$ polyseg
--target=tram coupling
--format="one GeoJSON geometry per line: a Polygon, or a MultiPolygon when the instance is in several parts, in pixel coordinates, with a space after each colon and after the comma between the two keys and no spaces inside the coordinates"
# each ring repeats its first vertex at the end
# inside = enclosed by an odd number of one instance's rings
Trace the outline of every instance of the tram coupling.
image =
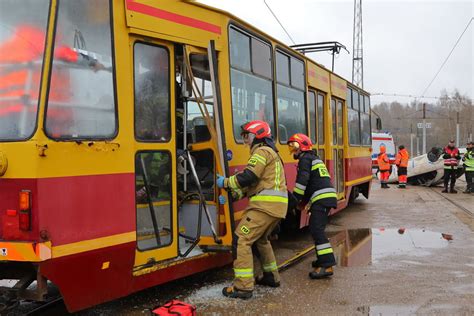
{"type": "Polygon", "coordinates": [[[0,265],[0,280],[13,280],[17,282],[12,287],[4,286],[0,286],[0,314],[15,308],[21,300],[27,300],[41,302],[45,301],[45,298],[47,294],[47,280],[38,273],[37,266],[30,263],[6,262],[2,262],[0,265]]]}

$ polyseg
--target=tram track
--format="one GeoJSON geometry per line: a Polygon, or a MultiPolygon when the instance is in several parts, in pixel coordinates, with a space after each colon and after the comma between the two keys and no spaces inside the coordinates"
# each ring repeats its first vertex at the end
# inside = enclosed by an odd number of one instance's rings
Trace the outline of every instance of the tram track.
{"type": "Polygon", "coordinates": [[[23,315],[33,316],[40,315],[62,315],[67,314],[67,311],[63,301],[62,297],[55,297],[29,311],[24,313],[23,315]]]}
{"type": "Polygon", "coordinates": [[[441,196],[452,204],[454,205],[461,210],[471,217],[474,217],[474,213],[465,207],[461,205],[452,199],[444,195],[440,192],[434,188],[431,188],[430,186],[431,191],[441,196]]]}

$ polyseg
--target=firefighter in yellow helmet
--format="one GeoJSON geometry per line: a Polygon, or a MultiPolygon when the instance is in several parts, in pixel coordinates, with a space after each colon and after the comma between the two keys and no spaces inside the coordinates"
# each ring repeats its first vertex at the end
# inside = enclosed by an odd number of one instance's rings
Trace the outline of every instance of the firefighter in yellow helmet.
{"type": "Polygon", "coordinates": [[[244,194],[249,197],[249,203],[240,222],[235,231],[234,242],[234,272],[235,276],[233,285],[223,288],[223,295],[227,297],[246,299],[252,297],[255,282],[261,285],[276,287],[280,286],[280,279],[274,253],[268,237],[280,220],[286,216],[288,200],[288,196],[283,164],[271,136],[270,126],[265,121],[252,121],[241,126],[244,144],[251,146],[251,155],[244,170],[228,178],[218,176],[217,183],[218,187],[233,191],[233,196],[243,197],[244,194]],[[252,246],[254,243],[260,254],[260,260],[262,267],[263,275],[254,278],[252,246]]]}

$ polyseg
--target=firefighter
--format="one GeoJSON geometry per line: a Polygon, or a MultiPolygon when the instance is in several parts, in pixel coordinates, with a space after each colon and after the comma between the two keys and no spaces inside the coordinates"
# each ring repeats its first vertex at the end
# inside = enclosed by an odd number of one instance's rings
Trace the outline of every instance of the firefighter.
{"type": "Polygon", "coordinates": [[[444,167],[444,188],[443,193],[448,193],[448,184],[450,184],[450,188],[449,193],[458,193],[454,188],[456,180],[456,175],[459,161],[461,158],[459,151],[455,146],[454,140],[450,140],[448,146],[445,147],[443,151],[444,167]]]}
{"type": "Polygon", "coordinates": [[[395,163],[397,167],[397,171],[399,184],[398,187],[401,188],[406,188],[407,180],[407,169],[409,157],[408,151],[405,149],[404,145],[400,145],[399,150],[396,156],[395,163]]]}
{"type": "Polygon", "coordinates": [[[390,166],[390,161],[388,156],[386,153],[386,148],[384,145],[380,145],[380,152],[377,158],[378,165],[380,173],[381,188],[389,188],[389,187],[387,183],[389,178],[391,165],[390,166]]]}
{"type": "Polygon", "coordinates": [[[286,187],[286,182],[283,164],[271,136],[270,126],[266,122],[255,120],[241,126],[241,135],[245,145],[250,146],[251,155],[244,170],[228,178],[217,175],[217,187],[231,190],[235,198],[236,194],[241,198],[244,194],[249,197],[249,203],[238,226],[235,231],[234,242],[234,261],[233,265],[235,277],[232,286],[225,287],[222,292],[226,297],[247,299],[251,297],[255,283],[272,287],[277,287],[281,284],[276,261],[272,247],[268,238],[270,234],[282,218],[286,216],[288,201],[288,195],[286,187]],[[254,279],[252,247],[253,243],[259,251],[263,274],[254,279]]]}
{"type": "Polygon", "coordinates": [[[289,150],[298,161],[298,167],[295,186],[293,194],[301,205],[306,205],[302,211],[310,211],[310,220],[309,224],[311,233],[316,247],[316,260],[312,262],[314,270],[309,273],[310,279],[319,279],[329,277],[333,275],[333,267],[336,263],[332,248],[325,234],[325,229],[328,222],[329,209],[337,207],[337,197],[335,189],[331,186],[329,173],[325,165],[312,149],[312,143],[309,137],[303,134],[294,134],[288,141],[289,150]]]}
{"type": "Polygon", "coordinates": [[[464,166],[465,170],[465,176],[467,185],[466,190],[462,193],[474,193],[474,182],[473,184],[474,176],[474,144],[471,140],[471,142],[468,142],[466,148],[467,150],[462,159],[463,161],[464,166]]]}

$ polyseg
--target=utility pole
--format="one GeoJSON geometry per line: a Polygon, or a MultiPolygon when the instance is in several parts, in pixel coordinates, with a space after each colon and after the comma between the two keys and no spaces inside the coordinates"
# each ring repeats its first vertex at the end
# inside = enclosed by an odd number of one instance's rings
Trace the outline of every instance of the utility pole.
{"type": "Polygon", "coordinates": [[[460,140],[460,132],[459,115],[459,111],[457,111],[456,114],[457,115],[456,122],[456,147],[459,148],[460,140]]]}
{"type": "Polygon", "coordinates": [[[422,145],[422,154],[426,154],[426,103],[423,103],[423,118],[422,125],[423,123],[422,129],[423,127],[423,132],[422,136],[423,138],[422,145]]]}
{"type": "Polygon", "coordinates": [[[362,25],[362,0],[354,0],[354,15],[353,38],[353,56],[352,79],[352,83],[362,88],[363,90],[363,48],[362,25]]]}
{"type": "Polygon", "coordinates": [[[414,150],[413,145],[414,147],[414,138],[413,127],[413,123],[411,123],[410,128],[410,155],[414,155],[414,151],[412,150],[414,150]]]}

